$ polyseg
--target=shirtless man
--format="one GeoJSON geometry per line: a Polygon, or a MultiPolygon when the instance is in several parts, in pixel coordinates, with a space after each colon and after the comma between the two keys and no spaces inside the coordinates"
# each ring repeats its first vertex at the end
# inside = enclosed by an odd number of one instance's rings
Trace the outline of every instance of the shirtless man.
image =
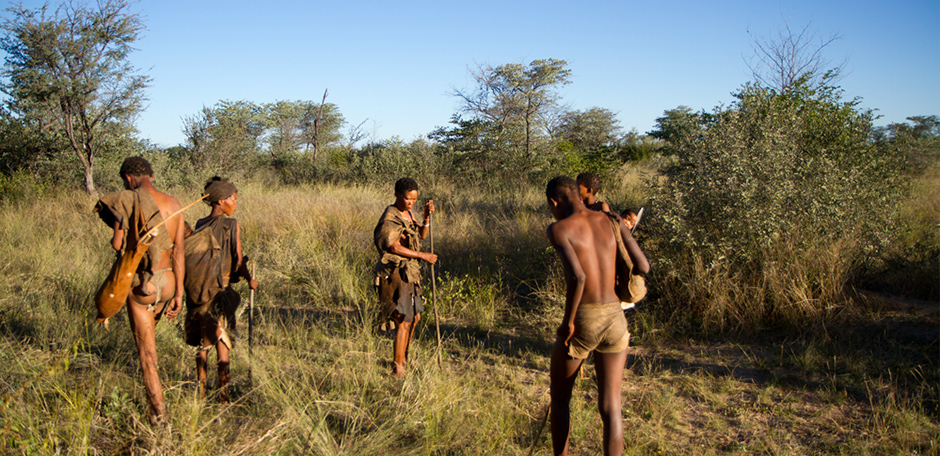
{"type": "MultiPolygon", "coordinates": [[[[165,401],[158,373],[155,340],[155,324],[165,315],[169,321],[181,312],[183,301],[184,262],[184,246],[183,242],[184,226],[183,215],[179,214],[171,218],[162,226],[139,267],[126,302],[130,325],[138,350],[144,383],[151,409],[151,422],[159,422],[164,419],[165,401]]],[[[124,161],[120,170],[120,175],[127,190],[102,197],[98,207],[99,212],[105,212],[107,208],[114,218],[112,244],[113,250],[120,251],[125,245],[125,236],[129,221],[133,215],[128,209],[131,205],[119,203],[120,198],[135,198],[133,191],[140,196],[140,206],[150,227],[177,212],[181,207],[179,201],[152,186],[153,172],[150,163],[140,157],[130,157],[124,161]],[[160,216],[153,220],[148,213],[148,206],[153,213],[158,212],[160,216]]]]}
{"type": "MultiPolygon", "coordinates": [[[[629,340],[626,321],[615,291],[615,262],[617,245],[610,220],[606,214],[587,209],[579,195],[577,182],[566,176],[559,176],[549,182],[546,191],[549,208],[556,221],[547,228],[548,239],[561,258],[567,287],[565,311],[552,352],[550,369],[551,423],[553,450],[556,455],[565,455],[568,451],[570,424],[569,404],[576,375],[583,361],[593,352],[598,386],[598,405],[603,424],[604,455],[621,455],[623,450],[623,437],[621,411],[621,384],[629,340]]],[[[649,270],[649,263],[627,228],[621,222],[620,231],[637,274],[646,274],[649,270]]]]}

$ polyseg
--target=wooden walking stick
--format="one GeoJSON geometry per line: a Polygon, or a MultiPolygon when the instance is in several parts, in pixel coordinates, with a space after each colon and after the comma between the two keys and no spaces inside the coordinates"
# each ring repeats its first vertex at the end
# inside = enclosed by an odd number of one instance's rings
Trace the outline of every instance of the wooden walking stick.
{"type": "MultiPolygon", "coordinates": [[[[439,368],[442,368],[441,339],[441,335],[440,332],[438,310],[436,302],[436,290],[435,265],[431,263],[432,295],[432,304],[434,311],[437,341],[437,357],[439,368]]],[[[430,253],[434,254],[433,234],[431,224],[431,217],[428,217],[428,232],[430,240],[430,253]]]]}
{"type": "Polygon", "coordinates": [[[551,404],[550,402],[546,409],[540,427],[535,439],[534,439],[529,451],[528,455],[531,456],[533,455],[537,444],[540,439],[545,427],[549,417],[551,409],[551,404]]]}
{"type": "MultiPolygon", "coordinates": [[[[249,291],[248,325],[248,333],[249,377],[249,381],[251,381],[252,375],[253,348],[252,340],[253,332],[253,318],[254,300],[255,290],[250,288],[249,291]]],[[[251,274],[251,278],[255,280],[255,265],[252,261],[251,274]]]]}

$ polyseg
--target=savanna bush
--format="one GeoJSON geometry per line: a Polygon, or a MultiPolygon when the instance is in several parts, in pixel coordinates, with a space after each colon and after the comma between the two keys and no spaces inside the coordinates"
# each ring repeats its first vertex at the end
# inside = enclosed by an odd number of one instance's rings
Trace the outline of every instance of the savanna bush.
{"type": "Polygon", "coordinates": [[[371,144],[357,151],[350,159],[350,164],[353,170],[355,178],[365,181],[388,182],[406,176],[420,177],[425,182],[437,182],[443,179],[448,179],[453,170],[452,163],[449,157],[443,154],[438,154],[438,149],[431,144],[420,139],[407,143],[396,137],[377,144],[371,144]]]}
{"type": "Polygon", "coordinates": [[[843,295],[840,285],[848,283],[859,265],[882,249],[889,233],[892,202],[899,193],[900,184],[896,177],[896,163],[876,152],[869,142],[873,112],[859,108],[857,100],[842,101],[841,90],[825,78],[815,87],[802,82],[783,94],[748,83],[737,95],[737,100],[726,108],[717,108],[699,134],[683,137],[676,143],[677,161],[664,170],[665,179],[652,197],[657,216],[648,225],[662,253],[659,263],[661,286],[671,290],[665,311],[696,303],[696,318],[725,327],[754,329],[769,323],[799,323],[807,317],[833,316],[843,295]],[[829,265],[811,265],[806,262],[827,258],[833,249],[838,252],[829,265]]]}

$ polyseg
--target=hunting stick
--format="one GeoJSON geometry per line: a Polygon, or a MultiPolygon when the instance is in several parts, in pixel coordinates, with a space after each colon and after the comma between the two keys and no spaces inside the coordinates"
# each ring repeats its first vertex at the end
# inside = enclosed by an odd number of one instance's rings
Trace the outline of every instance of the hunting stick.
{"type": "Polygon", "coordinates": [[[209,196],[206,194],[184,207],[175,212],[171,215],[162,221],[146,232],[142,238],[148,236],[156,236],[156,230],[177,215],[178,215],[199,202],[209,196]]]}
{"type": "MultiPolygon", "coordinates": [[[[436,302],[436,290],[435,265],[431,263],[432,294],[432,303],[434,311],[437,341],[437,357],[439,368],[442,368],[441,339],[441,335],[440,332],[438,310],[436,302]]],[[[430,240],[430,253],[434,254],[433,233],[431,223],[431,218],[429,215],[428,220],[428,232],[430,240]]]]}
{"type": "MultiPolygon", "coordinates": [[[[248,325],[248,339],[249,361],[249,383],[251,380],[252,374],[253,348],[252,341],[253,337],[253,318],[254,300],[255,290],[250,288],[249,293],[248,325]]],[[[251,274],[251,279],[255,281],[255,265],[252,261],[251,274]]]]}
{"type": "Polygon", "coordinates": [[[546,407],[544,416],[538,432],[535,439],[530,447],[529,456],[533,456],[535,448],[544,430],[546,424],[548,420],[551,409],[551,403],[546,407]]]}

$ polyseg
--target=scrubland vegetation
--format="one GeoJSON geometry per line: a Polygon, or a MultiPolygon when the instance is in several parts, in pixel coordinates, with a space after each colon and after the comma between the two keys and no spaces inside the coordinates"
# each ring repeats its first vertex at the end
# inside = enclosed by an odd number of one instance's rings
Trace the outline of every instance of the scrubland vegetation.
{"type": "MultiPolygon", "coordinates": [[[[929,115],[875,128],[875,113],[844,97],[831,73],[805,73],[792,80],[743,84],[733,104],[702,112],[683,106],[666,111],[649,134],[622,131],[610,109],[565,112],[556,89],[570,82],[566,61],[552,59],[479,67],[471,73],[477,89],[454,93],[464,104],[448,124],[417,140],[370,140],[331,103],[222,101],[184,120],[185,144],[162,150],[135,136],[132,121],[148,78],[129,70],[125,58],[143,23],[118,0],[98,4],[110,14],[80,9],[38,28],[39,17],[20,7],[7,10],[3,91],[7,97],[0,113],[0,310],[0,450],[12,454],[550,454],[548,431],[540,432],[548,400],[548,354],[563,311],[564,289],[560,266],[543,233],[550,221],[542,186],[554,175],[598,172],[604,185],[599,196],[615,209],[647,208],[636,237],[652,262],[648,297],[630,318],[632,345],[623,392],[626,454],[939,454],[940,442],[940,119],[929,115]],[[214,174],[229,177],[239,186],[238,220],[261,285],[255,297],[251,347],[244,306],[233,356],[233,403],[198,397],[193,350],[183,342],[180,318],[157,327],[157,348],[169,415],[168,426],[151,426],[126,312],[115,316],[109,332],[94,322],[93,296],[111,265],[110,232],[91,212],[96,194],[119,189],[118,166],[127,155],[144,155],[156,169],[156,185],[185,203],[199,197],[203,182],[214,174]],[[402,176],[413,176],[439,208],[433,227],[434,250],[441,257],[434,286],[424,287],[429,305],[412,345],[409,374],[403,381],[390,377],[391,339],[375,327],[372,229],[383,208],[393,201],[392,183],[402,176]],[[60,30],[93,30],[116,18],[125,21],[90,34],[109,59],[85,55],[87,73],[67,73],[36,57],[72,47],[43,47],[73,38],[60,30]],[[438,366],[434,308],[443,334],[442,363],[438,366]]],[[[601,436],[592,368],[583,369],[572,404],[572,453],[598,455],[601,436]]],[[[188,221],[206,215],[202,206],[186,213],[188,221]]]]}
{"type": "MultiPolygon", "coordinates": [[[[125,312],[119,313],[108,332],[95,323],[91,298],[111,262],[107,230],[89,210],[95,200],[80,191],[48,190],[23,178],[21,194],[6,193],[0,229],[4,281],[0,312],[3,446],[16,453],[195,454],[504,454],[549,454],[547,430],[536,441],[547,401],[549,348],[563,308],[563,284],[555,257],[543,236],[549,219],[540,185],[527,182],[468,187],[441,177],[421,193],[439,202],[433,229],[435,251],[441,255],[436,298],[444,340],[442,367],[437,367],[433,315],[429,307],[413,345],[410,374],[403,382],[388,376],[392,339],[374,329],[374,296],[368,273],[375,258],[370,232],[383,207],[391,202],[391,175],[384,179],[302,185],[240,182],[239,219],[262,285],[256,296],[252,356],[248,353],[246,316],[240,318],[240,338],[233,356],[234,403],[225,406],[196,396],[193,351],[182,341],[180,320],[160,322],[156,339],[171,420],[168,428],[151,427],[125,312]]],[[[773,263],[757,273],[726,264],[708,265],[701,256],[670,256],[675,249],[653,235],[656,206],[648,206],[647,228],[637,235],[656,267],[650,278],[651,297],[631,319],[634,347],[623,392],[627,454],[930,454],[937,451],[938,409],[937,314],[899,307],[894,300],[861,291],[869,265],[849,260],[851,237],[805,254],[789,239],[767,250],[799,261],[773,263]]],[[[914,179],[917,188],[900,204],[896,222],[907,226],[886,251],[901,251],[916,231],[935,237],[921,211],[935,202],[940,186],[936,165],[914,179]]],[[[592,369],[587,367],[573,400],[573,452],[596,455],[601,437],[592,369]]],[[[624,165],[606,175],[609,188],[603,195],[616,207],[648,203],[652,187],[636,184],[642,178],[657,180],[656,161],[624,165]]],[[[184,202],[199,195],[196,185],[170,185],[170,192],[184,202]]],[[[930,294],[929,285],[895,280],[898,289],[930,294]]],[[[186,217],[197,218],[205,208],[193,208],[186,217]]]]}

